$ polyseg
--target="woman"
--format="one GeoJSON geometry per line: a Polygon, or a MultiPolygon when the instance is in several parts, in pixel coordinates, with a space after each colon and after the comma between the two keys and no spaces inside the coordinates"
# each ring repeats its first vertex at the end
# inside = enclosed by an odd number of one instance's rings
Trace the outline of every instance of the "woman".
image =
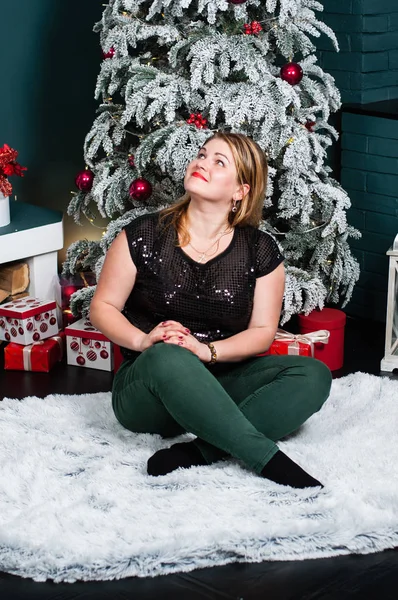
{"type": "Polygon", "coordinates": [[[285,281],[283,258],[271,236],[259,230],[267,176],[267,163],[263,152],[254,141],[243,135],[218,132],[207,141],[187,168],[184,183],[186,193],[182,200],[166,210],[135,219],[120,233],[110,246],[91,305],[90,316],[92,323],[114,342],[122,347],[125,359],[114,379],[112,402],[116,417],[123,426],[135,432],[157,433],[165,437],[173,437],[188,431],[197,436],[195,440],[158,451],[148,460],[147,471],[151,476],[163,475],[177,468],[210,464],[225,457],[234,456],[259,475],[281,484],[300,488],[322,485],[279,449],[275,442],[294,431],[322,406],[330,391],[331,375],[325,364],[306,356],[255,356],[267,350],[274,338],[280,317],[285,281]]]}

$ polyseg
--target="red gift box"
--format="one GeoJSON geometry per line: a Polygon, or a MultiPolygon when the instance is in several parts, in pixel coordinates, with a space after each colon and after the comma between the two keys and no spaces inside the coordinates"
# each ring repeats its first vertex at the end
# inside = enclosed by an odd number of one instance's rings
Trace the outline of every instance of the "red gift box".
{"type": "Polygon", "coordinates": [[[19,370],[41,372],[49,372],[56,362],[60,361],[63,357],[63,353],[65,337],[65,333],[61,332],[58,335],[26,346],[14,343],[9,343],[4,350],[4,366],[5,370],[19,370]]]}
{"type": "Polygon", "coordinates": [[[309,333],[305,335],[301,334],[296,335],[278,328],[278,330],[274,340],[266,353],[260,355],[300,355],[314,357],[314,344],[327,344],[330,336],[330,332],[326,330],[320,330],[309,333]]]}

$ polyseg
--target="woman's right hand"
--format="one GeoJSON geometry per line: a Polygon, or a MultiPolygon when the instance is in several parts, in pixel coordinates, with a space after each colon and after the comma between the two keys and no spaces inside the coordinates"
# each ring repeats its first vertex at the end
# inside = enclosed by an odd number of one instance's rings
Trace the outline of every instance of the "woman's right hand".
{"type": "Polygon", "coordinates": [[[182,340],[188,335],[190,334],[190,330],[177,321],[168,320],[160,323],[147,334],[143,334],[137,351],[142,352],[156,343],[164,341],[168,339],[172,336],[176,336],[182,340]]]}

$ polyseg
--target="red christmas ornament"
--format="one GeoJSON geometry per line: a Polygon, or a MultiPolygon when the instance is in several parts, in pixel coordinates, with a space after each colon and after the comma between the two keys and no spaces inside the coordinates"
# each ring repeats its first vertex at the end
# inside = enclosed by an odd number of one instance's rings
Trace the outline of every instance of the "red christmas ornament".
{"type": "Polygon", "coordinates": [[[143,178],[138,178],[132,182],[129,189],[129,193],[132,198],[139,201],[143,201],[147,200],[150,196],[152,192],[152,186],[150,182],[143,178]]]}
{"type": "Polygon", "coordinates": [[[98,341],[97,340],[94,344],[94,346],[96,349],[100,349],[101,347],[101,343],[98,341]]]}
{"type": "Polygon", "coordinates": [[[95,351],[93,350],[89,350],[86,355],[88,359],[88,360],[92,361],[96,361],[97,359],[97,355],[95,351]]]}
{"type": "Polygon", "coordinates": [[[80,355],[76,358],[76,362],[81,366],[83,366],[85,363],[86,362],[84,357],[80,355]]]}
{"type": "Polygon", "coordinates": [[[291,62],[286,64],[281,68],[280,73],[281,78],[288,83],[293,86],[298,84],[302,79],[303,75],[303,71],[300,65],[296,63],[291,62]]]}
{"type": "Polygon", "coordinates": [[[14,337],[18,336],[17,335],[17,331],[13,326],[10,331],[11,335],[14,337]]]}
{"type": "Polygon", "coordinates": [[[43,322],[43,324],[42,322],[40,326],[40,330],[43,334],[44,333],[47,331],[48,327],[47,323],[43,322]]]}
{"type": "Polygon", "coordinates": [[[7,332],[4,334],[6,341],[10,341],[11,338],[9,333],[7,332]]]}
{"type": "Polygon", "coordinates": [[[83,345],[89,346],[90,344],[90,339],[86,338],[83,338],[82,341],[83,345]]]}
{"type": "Polygon", "coordinates": [[[134,167],[135,165],[134,159],[134,155],[129,155],[128,158],[128,162],[131,167],[134,167]]]}
{"type": "Polygon", "coordinates": [[[37,341],[41,338],[40,337],[39,333],[35,332],[32,337],[33,337],[34,342],[35,341],[37,341]]]}
{"type": "Polygon", "coordinates": [[[26,327],[28,331],[32,331],[33,329],[33,323],[29,321],[26,326],[26,327]]]}
{"type": "Polygon", "coordinates": [[[115,56],[115,51],[114,47],[111,47],[108,51],[108,52],[103,51],[103,57],[104,59],[113,58],[114,54],[115,56]]]}
{"type": "Polygon", "coordinates": [[[78,342],[74,341],[72,341],[70,345],[71,350],[75,352],[78,351],[79,347],[79,346],[78,342]]]}
{"type": "Polygon", "coordinates": [[[91,170],[87,169],[80,172],[76,175],[75,181],[76,187],[81,191],[87,192],[91,190],[93,184],[94,174],[91,170]]]}
{"type": "Polygon", "coordinates": [[[307,121],[305,125],[305,126],[309,132],[313,132],[314,131],[313,128],[316,124],[316,122],[311,121],[307,121]]]}
{"type": "Polygon", "coordinates": [[[101,350],[100,354],[101,358],[106,359],[107,359],[109,355],[107,351],[105,350],[101,350]]]}
{"type": "Polygon", "coordinates": [[[24,329],[21,327],[19,327],[18,331],[20,335],[23,335],[24,333],[24,329]]]}
{"type": "Polygon", "coordinates": [[[263,29],[261,25],[258,21],[253,21],[249,24],[248,23],[244,24],[244,33],[247,35],[254,35],[260,33],[263,29]]]}
{"type": "Polygon", "coordinates": [[[186,120],[187,124],[193,124],[199,129],[203,129],[207,127],[207,119],[204,118],[201,113],[191,113],[189,118],[186,120]]]}
{"type": "Polygon", "coordinates": [[[55,317],[51,317],[50,320],[50,324],[53,325],[56,323],[56,319],[55,317]]]}

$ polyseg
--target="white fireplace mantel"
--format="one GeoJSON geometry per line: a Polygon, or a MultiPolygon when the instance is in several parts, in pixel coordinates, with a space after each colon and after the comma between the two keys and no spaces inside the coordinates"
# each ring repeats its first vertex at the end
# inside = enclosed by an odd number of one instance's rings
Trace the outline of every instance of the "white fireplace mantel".
{"type": "Polygon", "coordinates": [[[10,207],[11,221],[9,225],[0,228],[0,264],[6,263],[18,260],[24,260],[28,263],[30,282],[28,290],[30,295],[44,299],[54,299],[54,287],[57,281],[58,265],[58,250],[63,249],[63,212],[11,200],[10,207]]]}

